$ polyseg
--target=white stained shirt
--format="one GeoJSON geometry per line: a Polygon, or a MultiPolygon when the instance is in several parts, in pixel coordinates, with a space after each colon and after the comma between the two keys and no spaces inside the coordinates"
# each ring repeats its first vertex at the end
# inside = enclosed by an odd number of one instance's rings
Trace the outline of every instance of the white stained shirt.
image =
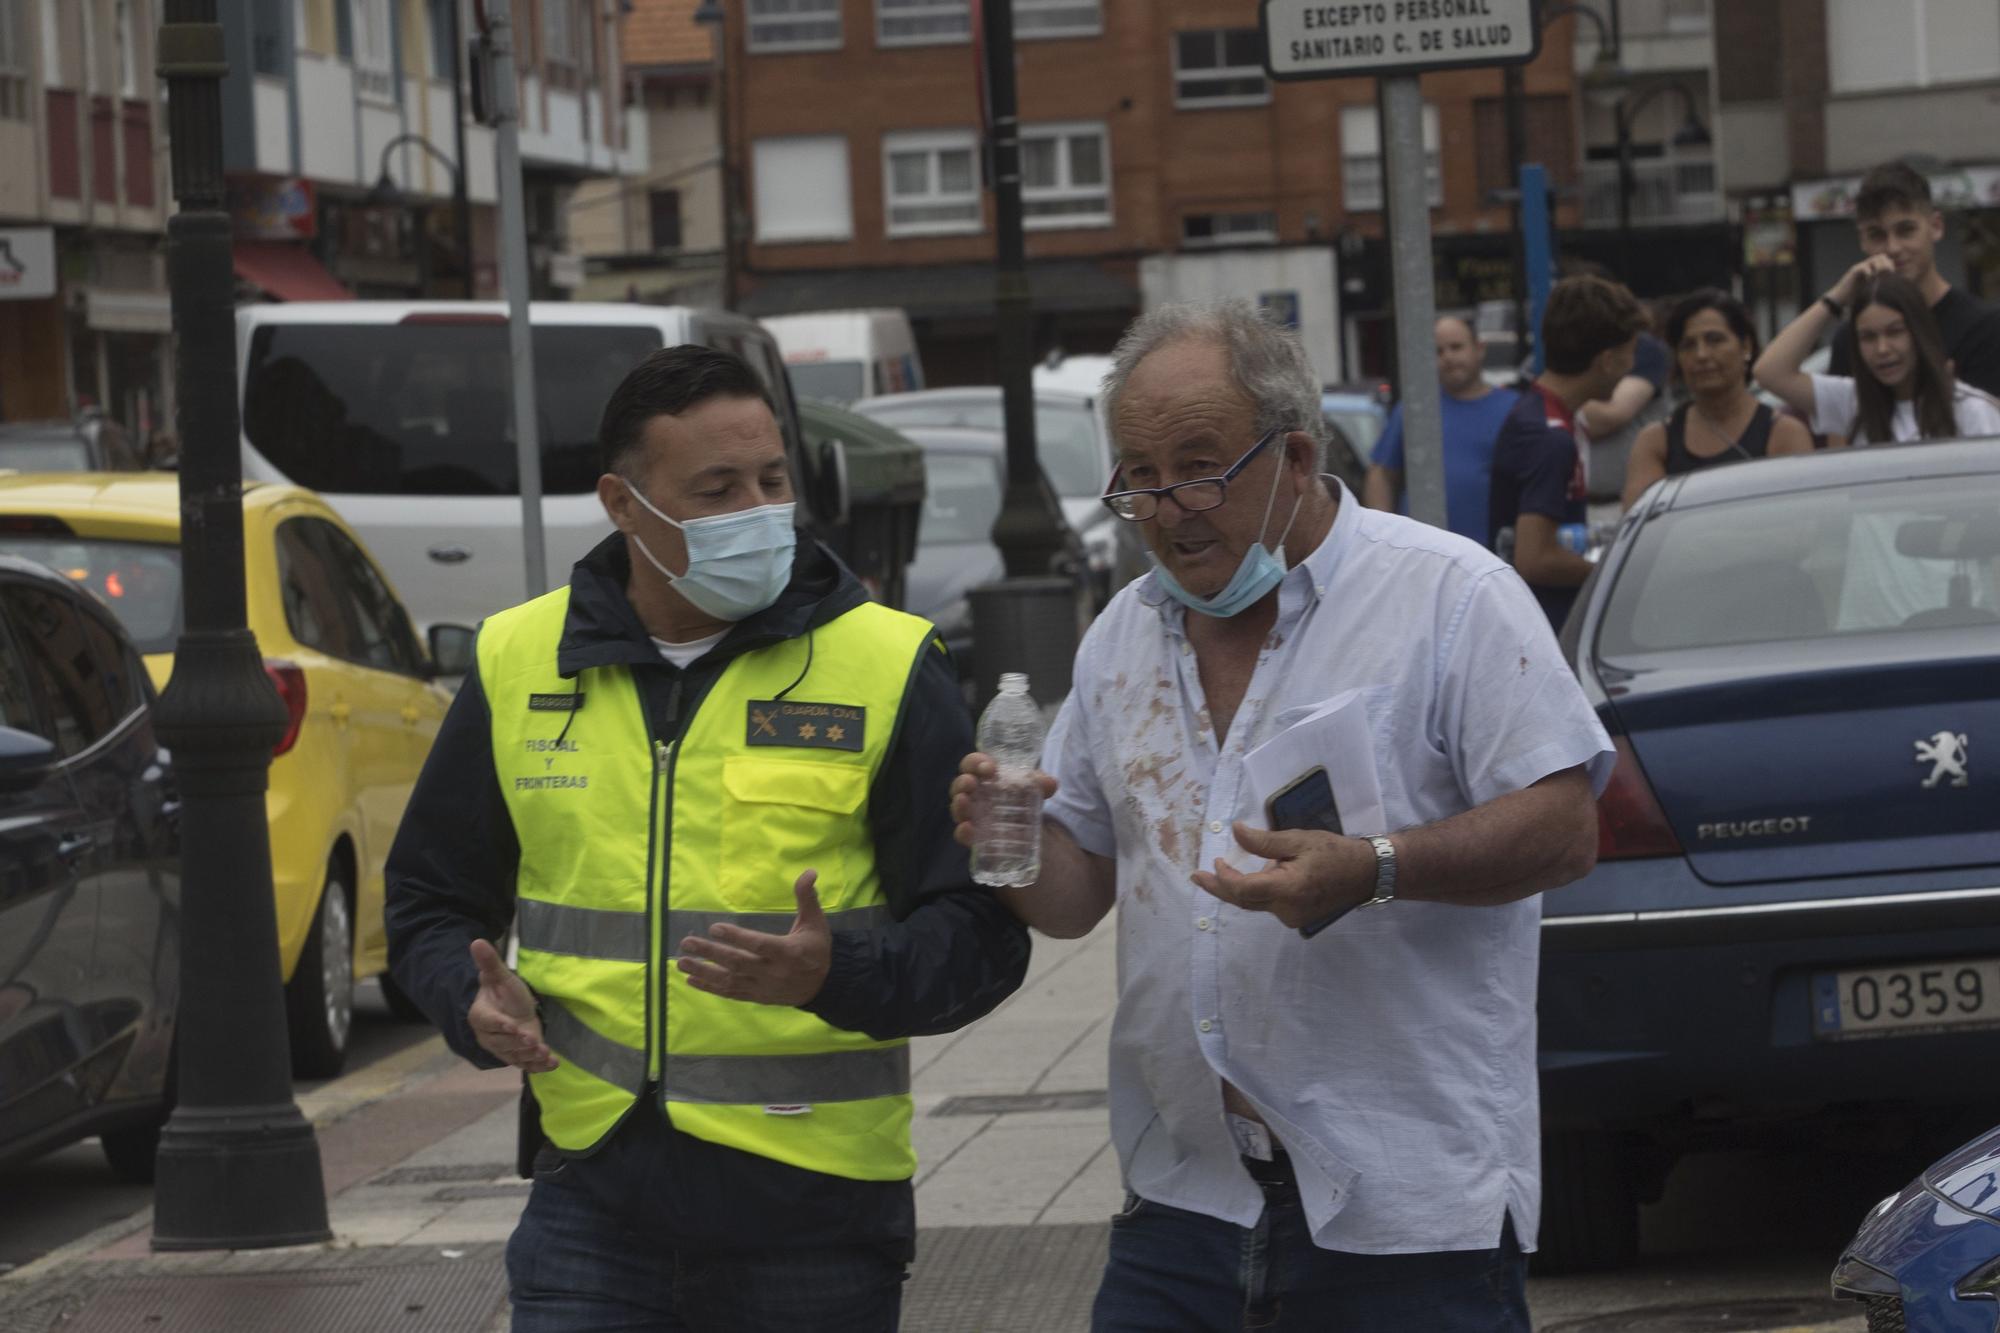
{"type": "MultiPolygon", "coordinates": [[[[1814,399],[1811,427],[1817,433],[1847,436],[1851,446],[1861,447],[1871,443],[1860,431],[1857,392],[1852,377],[1811,374],[1814,399]]],[[[1976,438],[2000,435],[2000,402],[1967,384],[1955,384],[1953,408],[1960,438],[1976,438]]],[[[1898,401],[1891,417],[1893,443],[1908,443],[1921,439],[1913,400],[1898,401]]]]}
{"type": "Polygon", "coordinates": [[[721,642],[727,633],[727,629],[707,637],[691,641],[673,642],[653,637],[652,641],[662,657],[677,668],[685,669],[721,642]]]}
{"type": "Polygon", "coordinates": [[[1252,1227],[1265,1205],[1262,1190],[1246,1173],[1222,1113],[1221,1079],[1241,1089],[1292,1157],[1314,1242],[1325,1248],[1373,1254],[1496,1247],[1509,1212],[1524,1247],[1531,1248],[1539,1217],[1539,1130],[1535,1016],[1541,908],[1535,898],[1487,908],[1403,900],[1353,913],[1308,941],[1267,913],[1239,910],[1197,889],[1189,876],[1236,849],[1229,823],[1239,812],[1242,755],[1338,691],[1364,691],[1389,830],[1442,820],[1580,764],[1600,791],[1614,759],[1609,740],[1559,652],[1545,615],[1514,571],[1476,543],[1407,518],[1366,509],[1337,482],[1339,508],[1329,536],[1280,583],[1278,617],[1226,737],[1214,736],[1180,607],[1150,574],[1123,589],[1090,629],[1077,656],[1074,684],[1051,732],[1043,764],[1062,784],[1045,809],[1084,849],[1116,860],[1119,994],[1110,1043],[1110,1121],[1127,1188],[1146,1199],[1252,1227]]]}

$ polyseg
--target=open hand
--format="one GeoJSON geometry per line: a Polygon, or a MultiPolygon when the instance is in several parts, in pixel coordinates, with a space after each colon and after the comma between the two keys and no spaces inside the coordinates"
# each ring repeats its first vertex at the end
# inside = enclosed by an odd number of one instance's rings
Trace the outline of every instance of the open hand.
{"type": "Polygon", "coordinates": [[[711,925],[708,938],[689,935],[681,941],[678,966],[695,989],[727,998],[770,1005],[799,1006],[818,996],[830,968],[832,932],[816,893],[816,869],[801,873],[794,885],[797,913],[790,930],[783,936],[723,923],[711,925]]]}
{"type": "MultiPolygon", "coordinates": [[[[974,846],[979,826],[985,814],[984,793],[987,785],[998,779],[998,764],[985,753],[973,752],[962,760],[959,775],[950,786],[951,812],[955,823],[954,836],[956,841],[969,848],[974,846]]],[[[1038,770],[1034,775],[1044,801],[1053,796],[1059,788],[1057,779],[1038,770]]]]}
{"type": "Polygon", "coordinates": [[[1272,862],[1267,868],[1245,875],[1218,857],[1213,872],[1196,872],[1192,881],[1208,894],[1246,910],[1269,912],[1290,928],[1305,926],[1372,897],[1376,862],[1371,847],[1359,840],[1315,830],[1260,830],[1239,821],[1232,826],[1236,842],[1248,852],[1272,862]]]}
{"type": "Polygon", "coordinates": [[[480,985],[466,1017],[476,1040],[483,1049],[509,1065],[529,1073],[547,1073],[558,1067],[559,1062],[545,1042],[533,992],[504,963],[488,940],[475,939],[469,949],[478,969],[480,985]]]}

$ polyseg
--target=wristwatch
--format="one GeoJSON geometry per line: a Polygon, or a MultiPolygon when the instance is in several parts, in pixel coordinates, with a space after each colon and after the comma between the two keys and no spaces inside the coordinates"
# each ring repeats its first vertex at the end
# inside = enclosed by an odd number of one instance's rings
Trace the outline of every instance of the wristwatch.
{"type": "Polygon", "coordinates": [[[1844,308],[1830,295],[1823,295],[1820,299],[1820,304],[1825,307],[1835,320],[1844,319],[1844,308]]]}
{"type": "Polygon", "coordinates": [[[1398,861],[1394,845],[1388,836],[1374,835],[1367,839],[1374,851],[1376,859],[1376,877],[1373,897],[1360,905],[1364,907],[1373,907],[1393,901],[1395,897],[1398,861]]]}

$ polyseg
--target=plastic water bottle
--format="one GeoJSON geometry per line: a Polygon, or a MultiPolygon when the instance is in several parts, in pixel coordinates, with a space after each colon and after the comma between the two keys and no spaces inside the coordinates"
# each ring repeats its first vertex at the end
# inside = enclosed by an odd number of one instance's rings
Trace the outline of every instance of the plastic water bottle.
{"type": "Polygon", "coordinates": [[[1027,675],[1009,672],[1000,676],[999,691],[978,720],[977,748],[994,760],[999,770],[997,779],[984,785],[980,818],[972,857],[973,879],[984,886],[1009,887],[1032,885],[1039,877],[1042,794],[1033,776],[1039,767],[1045,732],[1041,711],[1029,693],[1027,675]]]}
{"type": "Polygon", "coordinates": [[[1569,523],[1560,525],[1557,530],[1558,541],[1565,548],[1573,553],[1580,555],[1586,554],[1591,545],[1591,531],[1589,525],[1582,523],[1569,523]]]}

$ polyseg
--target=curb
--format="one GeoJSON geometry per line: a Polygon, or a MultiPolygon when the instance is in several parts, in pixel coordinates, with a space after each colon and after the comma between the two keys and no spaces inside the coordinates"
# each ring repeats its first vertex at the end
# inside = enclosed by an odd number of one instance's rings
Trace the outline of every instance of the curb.
{"type": "MultiPolygon", "coordinates": [[[[357,1110],[448,1071],[457,1060],[446,1047],[441,1036],[435,1035],[296,1097],[300,1113],[318,1130],[357,1110]]],[[[125,1239],[150,1225],[154,1209],[151,1204],[125,1217],[105,1224],[0,1277],[0,1304],[71,1263],[125,1239]]]]}

